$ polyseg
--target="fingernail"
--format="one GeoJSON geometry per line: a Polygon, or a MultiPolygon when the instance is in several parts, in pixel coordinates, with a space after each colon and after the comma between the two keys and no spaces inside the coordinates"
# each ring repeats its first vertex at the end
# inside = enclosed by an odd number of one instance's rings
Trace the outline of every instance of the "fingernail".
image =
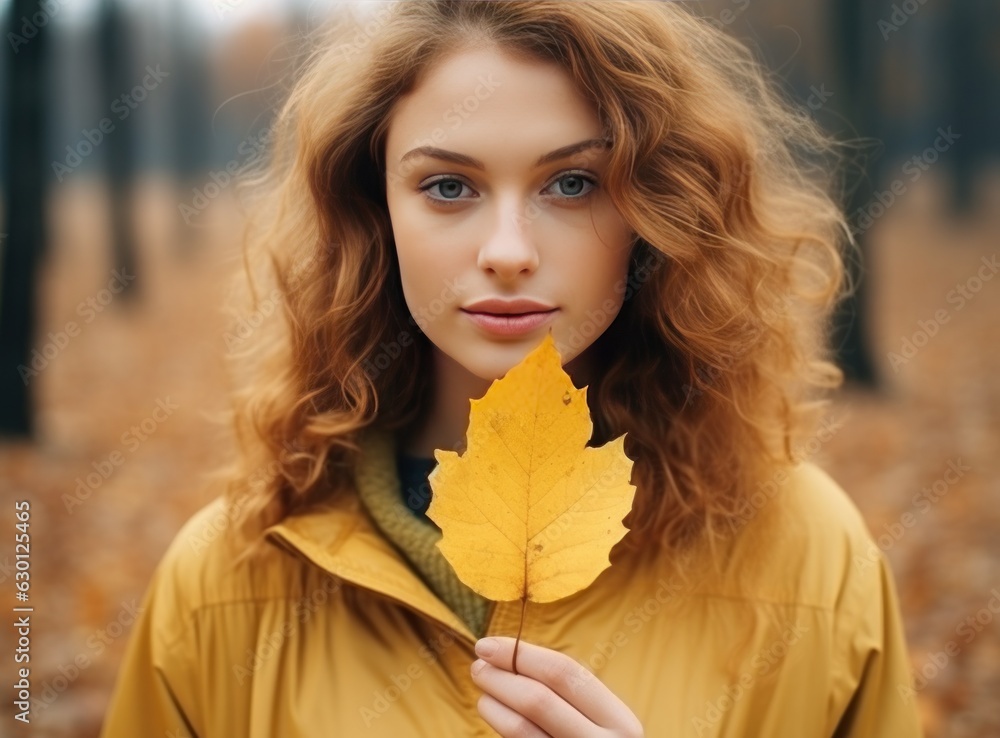
{"type": "Polygon", "coordinates": [[[482,657],[488,658],[495,654],[498,648],[498,642],[494,639],[488,638],[478,640],[475,647],[476,654],[482,657]]]}
{"type": "Polygon", "coordinates": [[[486,666],[486,662],[478,658],[473,664],[471,668],[471,675],[476,676],[486,666]]]}

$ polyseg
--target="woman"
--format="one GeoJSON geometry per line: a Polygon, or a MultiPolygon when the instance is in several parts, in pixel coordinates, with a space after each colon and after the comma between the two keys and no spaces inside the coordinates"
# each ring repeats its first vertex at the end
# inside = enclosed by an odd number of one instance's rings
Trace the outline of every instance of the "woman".
{"type": "Polygon", "coordinates": [[[903,737],[920,736],[894,585],[885,561],[842,488],[804,457],[838,430],[822,419],[822,392],[843,379],[824,354],[824,327],[843,286],[843,214],[806,162],[830,147],[813,125],[781,101],[743,47],[669,2],[434,0],[390,4],[365,23],[337,23],[307,64],[277,120],[271,165],[259,178],[248,254],[253,282],[269,283],[286,319],[261,318],[239,344],[238,367],[253,367],[233,405],[243,458],[226,476],[227,492],[188,521],[156,570],[101,735],[226,736],[685,736],[903,737]],[[463,450],[470,403],[532,350],[550,329],[574,385],[587,386],[596,447],[626,432],[637,497],[611,564],[589,588],[557,602],[528,607],[515,675],[510,660],[521,603],[487,601],[460,583],[435,546],[441,532],[425,517],[434,449],[463,450]]]}

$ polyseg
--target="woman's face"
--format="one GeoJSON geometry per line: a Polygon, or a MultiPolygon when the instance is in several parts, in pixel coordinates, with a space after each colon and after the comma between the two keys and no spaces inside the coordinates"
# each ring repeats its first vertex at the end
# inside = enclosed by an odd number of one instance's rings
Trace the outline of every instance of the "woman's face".
{"type": "MultiPolygon", "coordinates": [[[[610,157],[605,145],[577,150],[575,145],[601,138],[600,120],[563,70],[554,64],[516,61],[495,51],[479,49],[458,53],[432,69],[411,94],[399,100],[391,116],[386,145],[387,200],[401,272],[402,286],[408,309],[436,349],[483,380],[499,379],[538,345],[550,328],[565,365],[581,354],[609,327],[622,306],[633,235],[600,185],[610,157]],[[475,303],[489,299],[528,299],[542,304],[535,307],[506,306],[516,313],[554,309],[542,317],[514,319],[476,315],[475,303]]],[[[477,310],[495,313],[503,308],[488,306],[477,310]]]]}

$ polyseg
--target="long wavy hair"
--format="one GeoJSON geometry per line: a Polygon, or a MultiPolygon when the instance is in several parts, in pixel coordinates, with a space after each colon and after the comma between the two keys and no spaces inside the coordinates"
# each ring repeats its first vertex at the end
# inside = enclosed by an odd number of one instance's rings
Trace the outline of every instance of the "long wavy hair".
{"type": "Polygon", "coordinates": [[[369,17],[344,13],[310,38],[271,128],[269,159],[239,186],[249,215],[238,285],[245,286],[244,329],[229,355],[235,380],[231,417],[240,455],[220,472],[233,513],[232,530],[255,549],[266,526],[354,491],[354,475],[364,428],[398,431],[429,411],[431,346],[405,304],[385,194],[384,140],[392,109],[438,61],[464,48],[494,47],[519,58],[559,63],[594,106],[613,149],[602,188],[637,235],[624,308],[598,341],[603,366],[589,394],[596,446],[624,433],[637,493],[622,546],[682,552],[695,540],[723,536],[742,520],[747,501],[778,468],[794,465],[829,401],[823,394],[844,380],[828,355],[827,336],[835,303],[850,292],[844,260],[851,242],[828,161],[836,145],[784,95],[746,47],[676,3],[597,0],[402,0],[369,17]]]}

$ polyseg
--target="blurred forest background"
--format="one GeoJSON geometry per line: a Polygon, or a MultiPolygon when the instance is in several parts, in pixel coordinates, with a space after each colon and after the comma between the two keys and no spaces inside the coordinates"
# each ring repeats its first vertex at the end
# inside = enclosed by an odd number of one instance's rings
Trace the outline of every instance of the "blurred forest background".
{"type": "MultiPolygon", "coordinates": [[[[300,38],[346,4],[239,0],[9,0],[1,4],[5,47],[0,54],[0,203],[0,489],[3,525],[0,567],[3,603],[14,603],[13,500],[31,500],[33,736],[52,738],[96,736],[135,611],[156,563],[182,523],[206,502],[204,475],[233,452],[231,440],[206,417],[226,405],[224,359],[239,323],[221,313],[223,278],[238,266],[241,213],[230,175],[266,157],[269,123],[301,51],[300,38]]],[[[849,381],[836,398],[827,423],[834,431],[804,450],[854,497],[893,568],[902,603],[920,707],[928,738],[995,738],[1000,735],[1000,282],[1000,8],[995,0],[708,0],[690,3],[694,11],[752,45],[799,107],[841,138],[858,142],[844,203],[865,255],[854,271],[862,290],[839,313],[833,343],[849,381]]],[[[13,629],[5,624],[1,682],[13,684],[13,629]]],[[[17,735],[10,698],[0,707],[0,735],[17,735]]],[[[363,13],[381,4],[353,3],[363,13]]]]}

